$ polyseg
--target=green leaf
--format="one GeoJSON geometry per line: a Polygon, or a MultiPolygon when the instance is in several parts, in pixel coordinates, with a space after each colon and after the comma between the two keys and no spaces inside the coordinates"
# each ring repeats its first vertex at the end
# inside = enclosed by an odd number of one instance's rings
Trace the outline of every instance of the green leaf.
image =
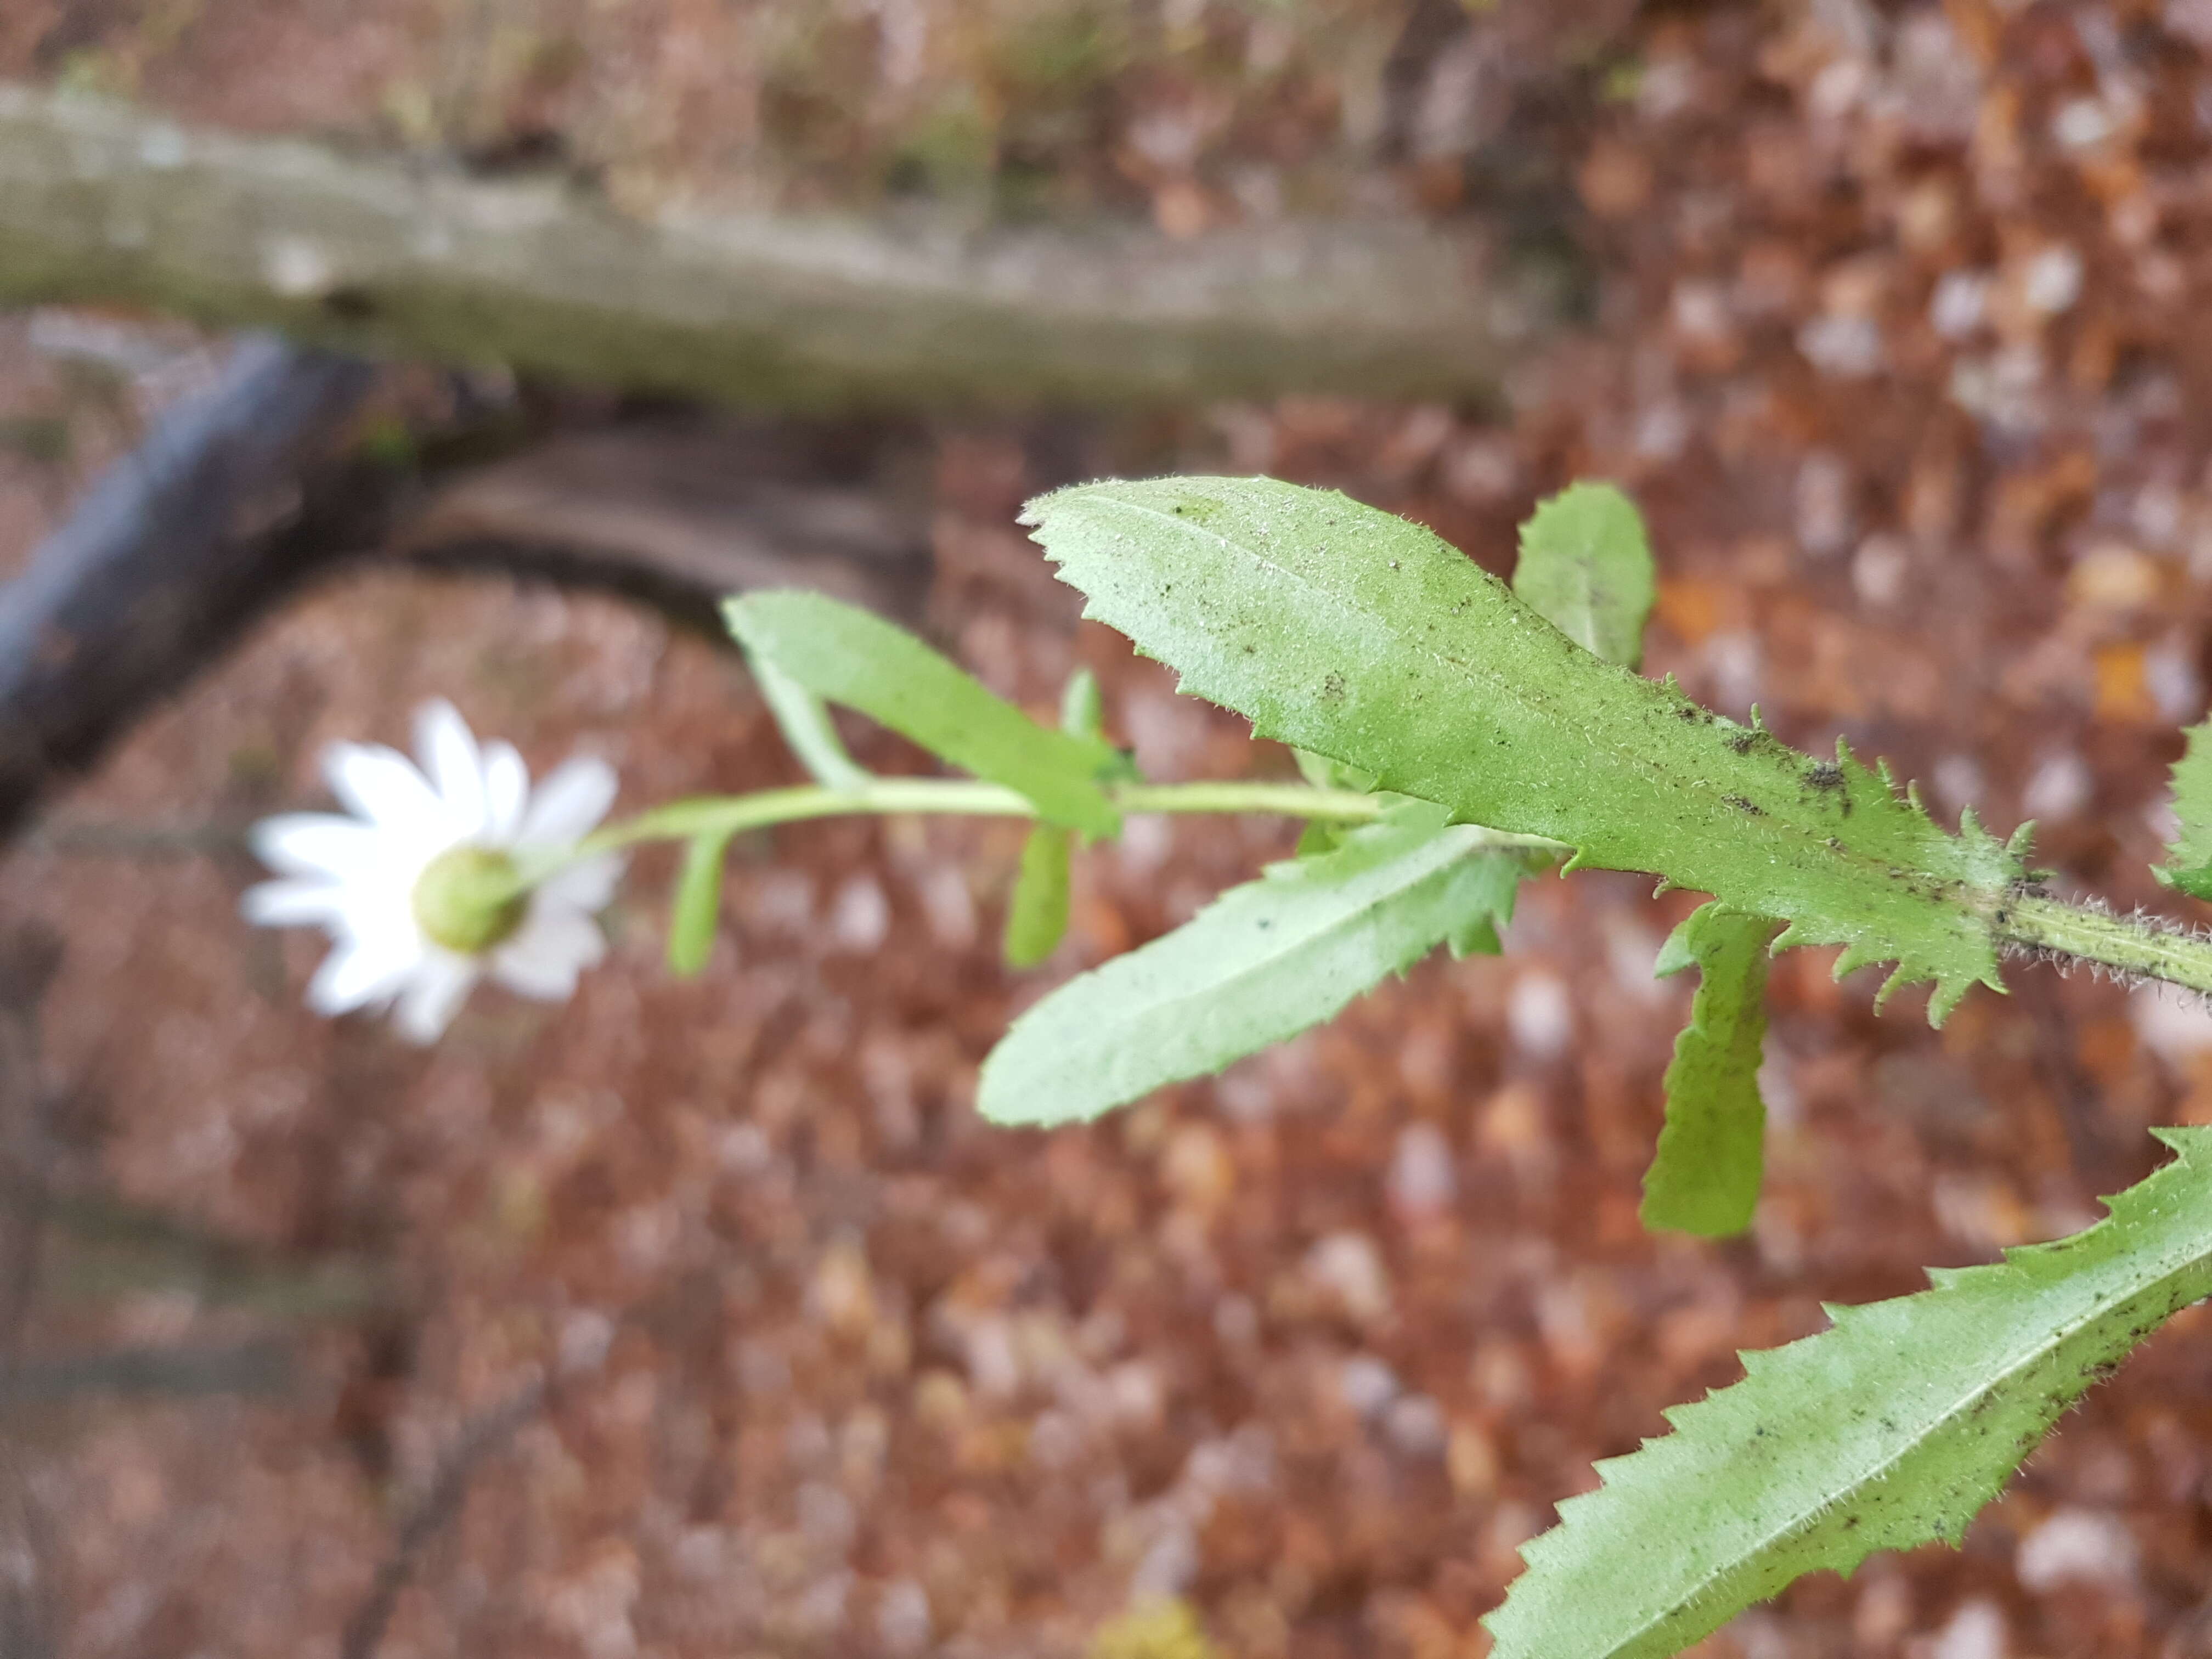
{"type": "Polygon", "coordinates": [[[2212,720],[2187,730],[2185,752],[2172,769],[2172,805],[2180,826],[2165,867],[2154,867],[2153,873],[2163,883],[2199,899],[2212,899],[2212,720]]]}
{"type": "MultiPolygon", "coordinates": [[[[1309,750],[1291,750],[1302,777],[1308,785],[1318,789],[1344,789],[1369,793],[1376,782],[1371,775],[1309,750]]],[[[1304,858],[1326,854],[1340,846],[1352,832],[1353,825],[1337,820],[1316,818],[1306,821],[1294,848],[1293,857],[1304,858]]]]}
{"type": "Polygon", "coordinates": [[[705,967],[719,923],[726,853],[732,836],[724,832],[702,834],[687,842],[673,900],[667,951],[671,972],[680,977],[694,977],[705,967]]]}
{"type": "Polygon", "coordinates": [[[1039,824],[1031,829],[1024,842],[1018,872],[1009,904],[1003,943],[1005,960],[1015,969],[1033,968],[1050,957],[1063,936],[1068,921],[1072,832],[1053,825],[1039,824]]]}
{"type": "Polygon", "coordinates": [[[1744,1355],[1744,1381],[1666,1414],[1675,1432],[1598,1466],[1604,1485],[1560,1504],[1560,1524],[1522,1548],[1527,1568],[1488,1623],[1498,1659],[1661,1659],[1691,1644],[1807,1571],[1850,1572],[1871,1552],[1960,1538],[1971,1519],[2067,1408],[2168,1316],[2212,1292],[2212,1130],[2157,1130],[2179,1158],[2113,1200],[2106,1220],[2058,1243],[2010,1250],[2001,1265],[1931,1272],[1932,1290],[1856,1308],[1831,1308],[1832,1329],[1777,1350],[1744,1355]]]}
{"type": "Polygon", "coordinates": [[[1604,659],[1632,670],[1640,666],[1644,629],[1656,596],[1654,564],[1642,519],[1632,501],[1614,485],[1579,482],[1540,504],[1520,530],[1519,554],[1512,581],[1513,592],[1576,642],[1604,659]]]}
{"type": "Polygon", "coordinates": [[[1104,722],[1103,696],[1096,675],[1087,667],[1079,667],[1071,674],[1063,689],[1060,715],[1060,729],[1076,737],[1103,739],[1104,722]]]}
{"type": "Polygon", "coordinates": [[[957,766],[1024,794],[1046,820],[1101,837],[1118,833],[1120,815],[1097,781],[1121,759],[1103,740],[1043,728],[915,636],[865,611],[811,592],[769,592],[726,600],[723,612],[732,635],[755,656],[769,660],[816,696],[854,708],[957,766]]]}
{"type": "Polygon", "coordinates": [[[817,781],[826,788],[841,790],[864,787],[871,777],[849,755],[822,700],[766,656],[754,653],[749,661],[759,688],[787,744],[817,781]]]}
{"type": "MultiPolygon", "coordinates": [[[[1054,825],[1040,824],[1032,829],[1025,841],[1016,884],[1011,897],[1003,943],[1004,959],[1014,969],[1028,969],[1044,962],[1056,948],[1067,928],[1073,835],[1054,825]]],[[[1062,690],[1060,729],[1079,738],[1100,738],[1105,727],[1103,696],[1097,678],[1087,666],[1073,671],[1062,690]]]]}
{"type": "Polygon", "coordinates": [[[1341,789],[1363,792],[1372,791],[1376,782],[1373,774],[1322,755],[1295,748],[1291,750],[1302,777],[1309,785],[1320,789],[1341,789]]]}
{"type": "MultiPolygon", "coordinates": [[[[1699,908],[1669,937],[1656,968],[1662,977],[1697,963],[1701,981],[1665,1077],[1666,1120],[1645,1183],[1641,1218],[1646,1226],[1718,1237],[1741,1233],[1751,1224],[1762,1175],[1765,1108],[1756,1083],[1764,1034],[1767,943],[1781,924],[1712,903],[1699,908]]],[[[1644,632],[1656,595],[1654,564],[1641,517],[1630,498],[1609,483],[1578,483],[1544,501],[1522,526],[1512,592],[1577,644],[1608,661],[1632,670],[1640,666],[1644,632]]]]}
{"type": "Polygon", "coordinates": [[[1670,936],[1660,953],[1656,972],[1663,978],[1694,963],[1701,975],[1688,1025],[1679,1034],[1665,1078],[1666,1117],[1653,1163],[1646,1174],[1641,1216],[1645,1226],[1718,1237],[1740,1233],[1750,1225],[1762,1177],[1765,1109],[1757,1079],[1766,1022],[1764,1004],[1769,941],[1780,924],[1711,902],[1694,911],[1670,936]]]}
{"type": "Polygon", "coordinates": [[[1649,872],[1789,924],[1779,945],[1842,944],[1838,972],[1889,959],[1899,964],[1887,987],[1932,978],[1931,1020],[1939,1021],[1976,980],[2001,989],[1990,915],[2022,873],[2019,856],[1966,816],[1958,837],[1942,833],[1911,798],[1838,748],[1835,762],[1814,762],[1770,735],[1702,710],[1670,684],[1650,683],[1576,646],[1498,581],[1428,531],[1330,493],[1261,479],[1187,478],[1074,486],[1030,502],[1025,519],[1096,617],[1181,672],[1183,688],[1244,714],[1258,732],[1376,772],[1382,788],[1443,804],[1458,820],[1551,837],[1577,848],[1575,864],[1649,872]]]}
{"type": "Polygon", "coordinates": [[[1529,868],[1521,854],[1489,849],[1482,830],[1446,824],[1442,811],[1425,802],[1404,802],[1328,854],[1274,864],[1259,878],[1231,890],[1185,926],[1060,987],[1019,1018],[982,1066],[977,1102],[983,1116],[1001,1123],[1050,1125],[1091,1118],[1170,1083],[1202,1075],[1332,1017],[1349,1001],[1447,942],[1457,954],[1497,949],[1496,925],[1509,918],[1518,882],[1529,868]]]}

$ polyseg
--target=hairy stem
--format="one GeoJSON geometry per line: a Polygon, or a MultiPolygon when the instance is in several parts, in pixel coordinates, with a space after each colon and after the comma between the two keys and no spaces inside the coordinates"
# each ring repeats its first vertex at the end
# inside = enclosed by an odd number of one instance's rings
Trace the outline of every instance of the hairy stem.
{"type": "Polygon", "coordinates": [[[1991,914],[1998,938],[2004,943],[2097,964],[2124,975],[2161,981],[2212,995],[2212,939],[2201,939],[2149,919],[2124,917],[2037,895],[2014,895],[1991,914]]]}
{"type": "MultiPolygon", "coordinates": [[[[534,885],[558,867],[584,857],[650,841],[722,837],[788,823],[846,815],[937,814],[1036,818],[1036,807],[1019,793],[996,784],[965,779],[873,778],[851,789],[808,786],[675,801],[607,826],[574,847],[543,861],[527,860],[516,872],[517,890],[534,885]]],[[[2130,918],[2032,893],[2013,893],[1990,909],[1990,921],[2001,944],[2096,964],[2123,975],[2164,981],[2212,995],[2212,939],[2201,939],[2152,919],[2130,918]]],[[[1293,784],[1215,781],[1167,785],[1124,782],[1107,786],[1109,796],[1125,813],[1267,814],[1348,823],[1374,821],[1382,815],[1383,799],[1359,792],[1293,784]]],[[[1489,831],[1496,847],[1564,853],[1569,849],[1540,836],[1489,831]]]]}

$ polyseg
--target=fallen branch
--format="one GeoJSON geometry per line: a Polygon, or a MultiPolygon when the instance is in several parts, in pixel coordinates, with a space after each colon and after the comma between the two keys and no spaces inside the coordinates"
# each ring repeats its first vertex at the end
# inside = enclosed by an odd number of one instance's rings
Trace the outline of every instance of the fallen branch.
{"type": "Polygon", "coordinates": [[[477,1469],[504,1449],[517,1432],[559,1400],[562,1390],[595,1377],[607,1363],[618,1328],[647,1310],[642,1304],[597,1332],[593,1339],[568,1345],[549,1370],[539,1370],[504,1398],[467,1419],[438,1462],[428,1480],[408,1504],[397,1525],[392,1548],[375,1573],[366,1595],[347,1622],[340,1642],[340,1659],[374,1659],[402,1592],[412,1579],[424,1549],[459,1515],[477,1469]]]}
{"type": "Polygon", "coordinates": [[[13,832],[55,786],[94,764],[142,714],[219,658],[256,621],[319,579],[380,560],[433,573],[489,572],[614,592],[654,605],[678,623],[722,639],[716,606],[727,593],[764,585],[806,585],[897,616],[917,613],[929,569],[925,518],[867,484],[810,478],[803,433],[755,441],[744,432],[667,418],[551,439],[504,408],[422,438],[408,463],[336,447],[372,375],[361,363],[261,337],[243,343],[216,386],[166,411],[143,445],[104,476],[0,597],[0,839],[13,832]]]}
{"type": "Polygon", "coordinates": [[[0,1409],[81,1399],[88,1395],[192,1397],[216,1395],[274,1395],[289,1388],[293,1376],[291,1348],[280,1340],[259,1339],[220,1346],[133,1346],[18,1362],[0,1381],[0,1409]]]}
{"type": "Polygon", "coordinates": [[[412,1578],[422,1549],[458,1515],[477,1467],[499,1450],[546,1406],[551,1387],[542,1374],[466,1423],[439,1464],[429,1483],[409,1506],[398,1528],[392,1549],[380,1564],[366,1595],[347,1623],[339,1644],[340,1659],[374,1659],[402,1593],[412,1578]]]}
{"type": "MultiPolygon", "coordinates": [[[[40,929],[25,926],[0,932],[0,1400],[26,1370],[21,1340],[38,1285],[49,1158],[46,1117],[48,1093],[40,1053],[38,1006],[59,963],[59,943],[40,929]]],[[[46,1522],[27,1467],[38,1442],[21,1434],[4,1410],[0,1410],[0,1656],[9,1659],[49,1659],[55,1650],[51,1589],[45,1579],[46,1522]]]]}
{"type": "Polygon", "coordinates": [[[592,193],[558,181],[492,181],[421,161],[347,157],[309,144],[191,131],[125,107],[0,85],[0,304],[128,301],[220,325],[264,325],[359,354],[505,363],[538,375],[770,407],[1154,403],[1307,390],[1389,397],[1478,396],[1495,387],[1504,353],[1557,314],[1557,298],[1537,276],[1501,280],[1480,240],[1400,221],[1280,225],[1176,240],[1141,228],[978,230],[937,222],[666,213],[650,222],[623,216],[592,193]]]}
{"type": "Polygon", "coordinates": [[[804,434],[787,430],[775,442],[719,422],[665,419],[556,434],[538,447],[463,475],[428,495],[380,555],[426,572],[489,572],[611,592],[648,605],[679,623],[725,642],[720,605],[729,594],[765,586],[804,586],[886,614],[915,620],[921,615],[930,571],[926,503],[903,501],[869,483],[812,478],[804,434]]]}
{"type": "Polygon", "coordinates": [[[295,581],[295,550],[265,522],[296,520],[300,478],[319,459],[370,385],[374,371],[357,362],[260,338],[241,343],[217,387],[167,412],[137,452],[100,479],[67,521],[35,551],[24,574],[0,591],[0,836],[14,829],[55,775],[85,767],[154,700],[179,684],[295,581]]]}

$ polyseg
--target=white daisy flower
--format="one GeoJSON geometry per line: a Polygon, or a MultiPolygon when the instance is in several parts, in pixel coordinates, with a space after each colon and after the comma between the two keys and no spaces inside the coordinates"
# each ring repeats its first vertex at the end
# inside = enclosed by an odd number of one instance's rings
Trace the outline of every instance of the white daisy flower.
{"type": "Polygon", "coordinates": [[[572,995],[580,970],[603,958],[606,944],[592,916],[609,902],[623,866],[617,854],[600,854],[564,866],[528,891],[513,891],[517,852],[558,854],[597,827],[617,794],[617,775],[603,760],[568,760],[532,792],[521,755],[505,741],[480,745],[455,708],[441,699],[422,706],[415,720],[419,768],[392,748],[349,743],[331,744],[322,763],[331,789],[353,816],[292,812],[261,820],[251,833],[255,852],[280,878],[249,889],[240,905],[246,920],[269,926],[319,925],[335,942],[307,988],[308,1006],[325,1016],[390,1006],[403,1035],[424,1044],[441,1035],[477,981],[485,975],[526,997],[559,1001],[572,995]]]}

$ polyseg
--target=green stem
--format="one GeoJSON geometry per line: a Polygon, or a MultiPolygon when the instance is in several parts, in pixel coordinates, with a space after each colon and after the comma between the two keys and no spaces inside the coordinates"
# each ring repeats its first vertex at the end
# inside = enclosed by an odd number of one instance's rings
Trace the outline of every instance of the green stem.
{"type": "MultiPolygon", "coordinates": [[[[1015,790],[988,782],[929,778],[873,778],[850,789],[810,785],[730,796],[701,797],[672,802],[602,830],[548,861],[526,864],[515,873],[518,891],[536,884],[563,864],[647,841],[726,837],[781,823],[846,815],[932,814],[1036,818],[1035,805],[1015,790]]],[[[1124,812],[1175,814],[1268,814],[1350,823],[1373,821],[1381,816],[1384,802],[1362,792],[1289,784],[1205,781],[1167,786],[1132,782],[1108,785],[1106,793],[1124,812]]],[[[1498,846],[1561,851],[1566,849],[1540,837],[1491,831],[1498,846]]]]}
{"type": "MultiPolygon", "coordinates": [[[[724,797],[706,797],[673,802],[603,830],[580,844],[579,857],[645,841],[737,833],[811,818],[858,814],[933,814],[1035,818],[1036,809],[1026,797],[1008,787],[987,782],[937,779],[877,778],[848,789],[813,785],[724,797]]],[[[1381,814],[1378,799],[1358,792],[1317,789],[1298,785],[1208,782],[1186,785],[1110,785],[1109,793],[1124,811],[1170,813],[1265,812],[1344,822],[1371,821],[1381,814]]]]}
{"type": "MultiPolygon", "coordinates": [[[[533,886],[564,864],[611,850],[657,840],[720,839],[783,823],[848,815],[954,815],[1035,819],[1037,811],[1026,797],[1004,786],[965,779],[872,778],[849,788],[809,785],[729,796],[701,797],[672,802],[607,827],[550,860],[525,865],[514,875],[517,892],[533,886]]],[[[2050,952],[2212,994],[2212,939],[2202,939],[2153,921],[2120,917],[2038,895],[2010,894],[1989,911],[1999,942],[2050,952]]],[[[1379,818],[1384,801],[1364,793],[1282,783],[1203,781],[1166,785],[1126,782],[1107,786],[1109,794],[1124,812],[1178,814],[1262,813],[1352,824],[1379,818]]],[[[1497,847],[1564,853],[1565,848],[1540,836],[1486,831],[1497,847]]]]}
{"type": "Polygon", "coordinates": [[[2212,941],[2175,931],[2155,921],[2118,916],[2036,895],[2014,895],[1992,911],[1991,921],[2000,941],[2109,967],[2124,974],[2168,982],[2212,994],[2212,941]]]}

